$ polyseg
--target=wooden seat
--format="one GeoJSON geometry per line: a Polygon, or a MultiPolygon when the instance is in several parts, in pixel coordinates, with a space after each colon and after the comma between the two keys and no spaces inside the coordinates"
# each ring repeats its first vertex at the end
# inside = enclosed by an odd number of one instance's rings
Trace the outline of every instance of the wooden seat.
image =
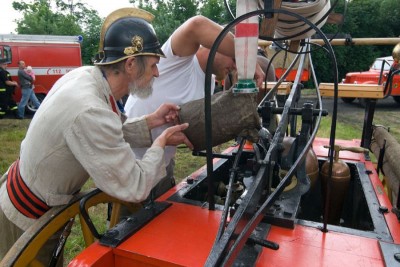
{"type": "MultiPolygon", "coordinates": [[[[383,85],[373,84],[338,84],[338,97],[345,98],[361,98],[378,99],[382,99],[384,96],[384,89],[383,85]]],[[[319,87],[321,94],[321,96],[326,97],[334,97],[334,83],[320,83],[319,87]]]]}
{"type": "MultiPolygon", "coordinates": [[[[284,95],[286,96],[290,94],[290,91],[293,83],[291,82],[281,82],[278,87],[277,90],[277,95],[284,95]]],[[[266,87],[267,91],[268,91],[275,87],[277,83],[278,82],[267,82],[266,87]]],[[[265,88],[265,84],[264,82],[262,88],[265,88]]]]}

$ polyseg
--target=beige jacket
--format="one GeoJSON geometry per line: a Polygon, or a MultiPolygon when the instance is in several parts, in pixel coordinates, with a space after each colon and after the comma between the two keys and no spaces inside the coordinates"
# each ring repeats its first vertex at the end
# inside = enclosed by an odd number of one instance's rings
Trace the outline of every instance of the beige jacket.
{"type": "MultiPolygon", "coordinates": [[[[130,147],[143,147],[151,145],[151,137],[144,117],[136,119],[128,119],[115,110],[116,105],[107,82],[97,67],[81,67],[65,75],[56,83],[43,102],[32,120],[25,138],[21,144],[20,159],[20,172],[25,182],[34,194],[43,200],[50,206],[64,205],[70,201],[73,193],[78,191],[91,176],[98,188],[110,195],[127,201],[138,202],[145,200],[151,189],[165,176],[164,149],[160,147],[151,147],[140,161],[136,159],[130,147]]],[[[8,218],[25,231],[34,221],[28,218],[18,212],[11,203],[4,182],[0,190],[0,206],[8,218]]]]}

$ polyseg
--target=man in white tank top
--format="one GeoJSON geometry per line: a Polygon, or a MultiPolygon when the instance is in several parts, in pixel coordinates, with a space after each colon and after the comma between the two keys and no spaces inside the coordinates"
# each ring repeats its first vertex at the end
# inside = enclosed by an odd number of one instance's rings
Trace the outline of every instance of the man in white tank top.
{"type": "MultiPolygon", "coordinates": [[[[144,99],[130,95],[125,105],[125,109],[127,117],[136,117],[150,113],[157,109],[162,103],[173,103],[178,105],[202,98],[204,97],[205,73],[209,50],[212,46],[215,40],[222,30],[221,26],[202,16],[195,16],[184,23],[175,31],[162,47],[164,53],[167,58],[161,58],[158,66],[159,72],[159,76],[154,82],[152,95],[148,98],[144,99]]],[[[215,57],[212,70],[214,75],[212,79],[211,90],[214,91],[215,79],[219,80],[223,80],[228,73],[235,69],[234,37],[232,34],[228,34],[221,43],[215,57]]],[[[166,147],[165,154],[165,159],[167,167],[167,176],[158,185],[155,189],[155,196],[158,197],[169,189],[175,184],[175,180],[173,176],[174,158],[176,151],[176,147],[166,147]]],[[[257,65],[255,77],[259,86],[264,80],[264,74],[260,67],[257,65]]],[[[133,149],[134,152],[138,158],[142,157],[147,148],[133,149]]],[[[163,131],[164,127],[159,127],[152,130],[152,135],[154,139],[163,131]]]]}

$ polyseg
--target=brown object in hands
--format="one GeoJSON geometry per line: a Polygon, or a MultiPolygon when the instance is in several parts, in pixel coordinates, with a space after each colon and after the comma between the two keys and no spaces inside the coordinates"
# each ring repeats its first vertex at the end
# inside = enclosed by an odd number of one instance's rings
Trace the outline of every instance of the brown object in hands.
{"type": "MultiPolygon", "coordinates": [[[[256,94],[233,94],[231,90],[215,93],[211,98],[212,137],[212,147],[221,144],[233,139],[238,136],[245,137],[255,142],[258,140],[258,130],[261,128],[260,121],[257,111],[256,94]]],[[[179,117],[181,123],[189,122],[189,127],[184,131],[188,138],[194,146],[195,152],[206,149],[205,140],[205,126],[204,103],[204,99],[199,99],[181,105],[179,117]]]]}

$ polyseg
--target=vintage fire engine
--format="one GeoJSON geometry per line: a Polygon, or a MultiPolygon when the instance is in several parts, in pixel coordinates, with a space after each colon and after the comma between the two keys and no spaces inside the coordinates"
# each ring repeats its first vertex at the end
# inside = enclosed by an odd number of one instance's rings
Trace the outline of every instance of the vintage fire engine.
{"type": "MultiPolygon", "coordinates": [[[[280,37],[274,35],[276,19],[296,18],[305,31],[312,30],[318,33],[327,52],[327,64],[331,64],[334,83],[317,83],[314,98],[302,99],[299,85],[304,62],[310,62],[310,71],[314,72],[311,59],[312,43],[307,36],[301,45],[292,33],[286,37],[290,42],[290,51],[299,51],[286,73],[299,61],[298,73],[293,83],[284,83],[285,72],[277,82],[265,83],[266,94],[257,107],[261,122],[258,141],[252,143],[244,136],[237,139],[238,144],[221,153],[215,153],[212,148],[218,126],[213,123],[213,108],[209,87],[211,79],[211,64],[207,67],[204,105],[206,149],[193,152],[198,156],[207,158],[207,165],[189,175],[180,183],[148,205],[141,207],[122,202],[97,190],[80,194],[71,205],[53,208],[40,218],[16,243],[2,262],[5,266],[36,266],[35,256],[46,241],[61,227],[65,227],[55,257],[62,248],[73,218],[78,214],[87,246],[68,266],[308,266],[328,266],[332,267],[355,266],[398,266],[400,262],[400,217],[398,196],[400,175],[398,164],[400,146],[385,128],[372,125],[376,99],[384,97],[383,85],[365,86],[355,85],[342,87],[338,82],[336,59],[330,42],[315,24],[302,16],[281,8],[281,1],[265,1],[257,7],[250,1],[240,0],[237,4],[251,6],[250,10],[242,10],[220,35],[211,50],[209,60],[213,60],[220,41],[235,25],[237,37],[241,38],[236,49],[247,49],[248,54],[253,54],[252,49],[246,45],[255,41],[244,39],[258,37],[271,42],[280,37]],[[368,103],[361,139],[339,140],[335,139],[338,98],[359,96],[360,90],[368,103]],[[109,230],[100,234],[94,225],[88,212],[89,207],[105,202],[113,202],[113,210],[109,230]],[[322,97],[334,97],[330,138],[319,138],[317,134],[322,117],[328,115],[322,104],[322,97]],[[117,224],[119,205],[126,205],[136,212],[117,224]],[[264,19],[258,33],[253,21],[247,18],[261,15],[264,19]],[[275,97],[279,92],[286,95],[283,105],[278,104],[275,97]],[[382,172],[390,193],[386,193],[379,176],[382,172]],[[371,161],[370,151],[376,155],[376,162],[371,161]]],[[[237,94],[254,93],[255,89],[251,80],[242,72],[234,89],[237,94]]],[[[326,18],[331,10],[324,5],[316,21],[326,18]]],[[[400,43],[393,51],[394,60],[400,60],[400,43]]],[[[388,79],[400,71],[392,69],[388,79]]],[[[246,59],[241,58],[237,63],[247,65],[246,59]]]]}
{"type": "MultiPolygon", "coordinates": [[[[8,60],[9,64],[7,68],[14,80],[18,81],[18,62],[21,60],[25,61],[26,66],[32,66],[36,78],[34,91],[39,101],[42,101],[55,82],[63,75],[73,69],[82,65],[81,52],[81,48],[82,36],[64,36],[42,35],[28,35],[6,34],[0,34],[0,57],[8,60]]],[[[18,103],[21,96],[20,88],[16,88],[15,99],[18,103]]],[[[35,108],[32,104],[28,103],[27,108],[29,112],[34,112],[35,108]]]]}

